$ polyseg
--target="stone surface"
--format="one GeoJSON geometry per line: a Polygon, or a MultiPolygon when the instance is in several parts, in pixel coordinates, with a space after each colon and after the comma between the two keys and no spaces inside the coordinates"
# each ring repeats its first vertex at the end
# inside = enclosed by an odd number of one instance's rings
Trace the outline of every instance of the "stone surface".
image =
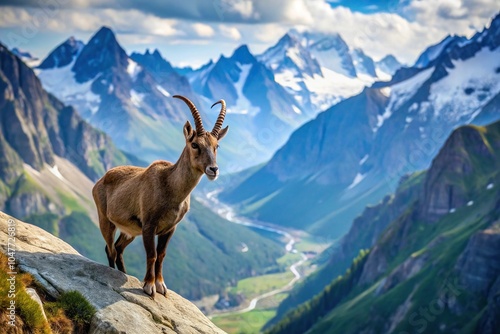
{"type": "Polygon", "coordinates": [[[16,259],[22,269],[30,272],[47,290],[52,295],[72,290],[76,290],[83,294],[87,299],[97,310],[92,320],[90,333],[225,333],[218,328],[190,302],[169,289],[168,298],[158,295],[154,300],[143,293],[141,282],[136,278],[122,273],[116,270],[92,261],[80,255],[72,247],[56,237],[35,226],[14,219],[4,214],[0,212],[0,245],[5,253],[7,243],[8,219],[15,220],[16,244],[16,259]]]}
{"type": "Polygon", "coordinates": [[[44,318],[47,319],[43,306],[43,304],[38,294],[35,289],[31,288],[26,288],[26,291],[29,296],[36,302],[40,305],[41,311],[44,318]]]}

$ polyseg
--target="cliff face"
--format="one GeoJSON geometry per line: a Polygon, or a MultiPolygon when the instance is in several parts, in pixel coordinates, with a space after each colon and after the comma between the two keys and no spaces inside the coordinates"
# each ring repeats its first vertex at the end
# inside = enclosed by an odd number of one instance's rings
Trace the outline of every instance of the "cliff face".
{"type": "MultiPolygon", "coordinates": [[[[11,160],[3,159],[0,163],[3,170],[8,169],[9,164],[21,161],[38,170],[44,169],[44,163],[54,167],[55,162],[54,155],[65,158],[77,165],[89,178],[96,180],[104,170],[108,169],[119,163],[127,163],[127,157],[114,146],[110,139],[103,133],[93,128],[80,117],[74,108],[65,105],[45,91],[32,69],[25,64],[17,57],[0,44],[0,101],[1,119],[0,135],[3,143],[11,155],[18,155],[17,159],[13,158],[11,160]]],[[[16,176],[11,173],[5,173],[0,176],[2,180],[9,180],[16,176]]]]}
{"type": "MultiPolygon", "coordinates": [[[[212,323],[191,303],[169,289],[168,297],[158,296],[153,300],[142,292],[141,283],[134,277],[129,276],[118,271],[92,261],[80,255],[70,246],[61,240],[35,226],[15,220],[16,252],[15,256],[19,270],[31,273],[49,295],[55,298],[61,293],[76,290],[83,294],[86,298],[97,310],[92,320],[90,332],[94,334],[109,333],[225,333],[212,323]]],[[[2,248],[2,252],[6,252],[8,233],[8,220],[13,218],[0,212],[0,244],[2,248]]]]}
{"type": "MultiPolygon", "coordinates": [[[[107,135],[93,128],[81,118],[75,109],[62,103],[44,90],[34,72],[16,56],[0,44],[0,151],[2,155],[0,162],[0,209],[20,217],[47,212],[62,214],[67,206],[57,193],[65,192],[66,198],[74,193],[67,189],[68,183],[63,180],[60,172],[65,168],[60,164],[71,164],[88,178],[95,181],[108,169],[119,164],[138,163],[137,159],[128,156],[116,148],[107,135]],[[58,177],[60,182],[56,185],[45,176],[39,178],[39,174],[47,174],[58,177]],[[52,194],[47,188],[53,188],[52,194]]],[[[64,177],[70,177],[67,173],[64,177]]]]}
{"type": "Polygon", "coordinates": [[[441,217],[458,208],[463,206],[468,202],[470,194],[475,190],[468,182],[474,174],[481,173],[492,169],[499,164],[494,154],[498,147],[499,143],[495,141],[488,142],[485,136],[486,132],[472,126],[468,126],[460,128],[453,132],[438,155],[434,160],[425,181],[424,192],[424,197],[419,209],[419,211],[423,219],[429,222],[435,222],[441,217]],[[477,161],[481,161],[481,165],[477,165],[477,161]]]}

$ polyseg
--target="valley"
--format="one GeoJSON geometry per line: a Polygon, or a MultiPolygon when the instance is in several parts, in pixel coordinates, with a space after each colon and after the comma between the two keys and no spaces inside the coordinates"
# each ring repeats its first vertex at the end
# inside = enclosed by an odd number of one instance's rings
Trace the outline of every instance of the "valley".
{"type": "MultiPolygon", "coordinates": [[[[229,333],[259,333],[264,325],[275,315],[275,311],[281,301],[287,296],[289,291],[305,276],[310,274],[316,270],[317,266],[314,262],[315,256],[332,245],[326,240],[308,235],[302,231],[287,229],[238,216],[231,207],[219,201],[217,195],[221,190],[215,190],[198,197],[197,200],[203,203],[212,210],[232,223],[249,227],[254,230],[264,231],[268,237],[272,233],[284,246],[286,254],[276,260],[283,272],[272,273],[248,278],[238,281],[236,285],[227,290],[227,296],[240,296],[239,305],[235,306],[230,305],[231,297],[224,300],[225,304],[218,300],[214,310],[210,310],[210,305],[202,303],[204,310],[217,325],[229,333]],[[217,309],[218,305],[225,308],[217,309]]],[[[253,251],[247,247],[245,251],[253,251]]]]}

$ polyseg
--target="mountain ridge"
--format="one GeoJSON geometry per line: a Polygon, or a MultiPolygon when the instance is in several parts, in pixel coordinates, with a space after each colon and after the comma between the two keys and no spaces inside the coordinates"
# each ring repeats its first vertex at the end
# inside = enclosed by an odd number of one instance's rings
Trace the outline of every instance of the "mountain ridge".
{"type": "Polygon", "coordinates": [[[498,83],[500,32],[500,16],[496,16],[488,28],[460,45],[452,43],[426,68],[400,69],[390,82],[379,83],[365,89],[358,95],[338,103],[295,131],[287,142],[266,165],[233,189],[221,194],[221,199],[240,206],[250,208],[244,214],[272,223],[293,225],[319,234],[332,233],[331,238],[337,238],[347,231],[347,227],[367,204],[377,202],[387,194],[394,191],[400,176],[428,167],[432,158],[454,128],[463,124],[473,123],[482,118],[491,121],[498,119],[497,108],[489,101],[497,101],[500,90],[498,83]],[[271,209],[276,205],[291,207],[285,214],[278,215],[271,209]],[[310,195],[306,199],[294,196],[299,188],[310,195]],[[255,182],[261,182],[262,186],[256,189],[255,182]],[[307,166],[315,166],[314,170],[307,166]]]}
{"type": "MultiPolygon", "coordinates": [[[[326,308],[324,298],[332,291],[336,291],[353,272],[348,270],[342,279],[333,279],[328,287],[310,301],[288,313],[279,324],[269,329],[268,333],[297,333],[296,328],[306,329],[308,333],[319,333],[341,331],[345,333],[355,333],[362,331],[369,333],[385,332],[393,333],[429,330],[433,332],[467,332],[494,333],[498,317],[498,310],[495,298],[500,292],[498,282],[500,271],[496,257],[500,252],[498,247],[500,238],[498,220],[500,216],[498,191],[494,190],[499,181],[498,167],[500,163],[500,121],[484,127],[466,126],[457,128],[447,140],[427,171],[407,180],[418,187],[417,196],[408,201],[400,188],[394,199],[403,206],[396,215],[387,216],[384,220],[365,220],[367,229],[375,229],[375,241],[363,245],[371,248],[360,266],[355,270],[358,280],[343,290],[343,294],[332,298],[326,308]],[[418,310],[436,300],[440,302],[440,311],[432,313],[439,316],[416,322],[408,319],[423,319],[418,310]],[[323,315],[321,319],[301,318],[301,314],[310,314],[323,315]],[[444,193],[441,189],[456,189],[444,193]]],[[[395,202],[386,200],[374,209],[380,214],[395,202]]],[[[338,256],[334,256],[330,265],[335,266],[338,256]]],[[[353,225],[351,236],[356,238],[353,225]]],[[[373,216],[367,209],[364,215],[373,216]]]]}

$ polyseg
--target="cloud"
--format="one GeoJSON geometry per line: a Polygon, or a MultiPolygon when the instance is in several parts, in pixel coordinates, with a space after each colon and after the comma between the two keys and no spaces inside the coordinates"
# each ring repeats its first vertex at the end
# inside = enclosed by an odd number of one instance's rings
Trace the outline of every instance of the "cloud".
{"type": "Polygon", "coordinates": [[[200,23],[195,23],[191,25],[191,26],[195,32],[199,37],[210,37],[214,36],[215,32],[213,28],[210,26],[206,24],[200,23]]]}
{"type": "Polygon", "coordinates": [[[48,31],[59,32],[68,31],[72,33],[77,32],[94,32],[104,25],[109,25],[118,33],[126,33],[143,34],[161,36],[177,36],[185,34],[182,30],[177,28],[182,24],[176,20],[159,18],[136,10],[124,10],[120,11],[112,9],[105,9],[98,11],[88,9],[78,10],[61,9],[53,12],[47,12],[40,9],[29,8],[27,9],[16,7],[3,7],[0,13],[0,27],[8,28],[11,27],[32,27],[42,31],[48,31]],[[130,22],[134,22],[133,26],[130,22]]]}
{"type": "Polygon", "coordinates": [[[372,57],[380,58],[390,53],[410,64],[427,46],[437,43],[448,34],[470,35],[484,26],[499,9],[498,0],[437,0],[429,1],[407,0],[393,0],[392,12],[362,13],[341,6],[333,7],[325,0],[195,0],[189,1],[167,0],[44,0],[4,0],[0,9],[0,27],[26,29],[33,26],[41,31],[61,32],[68,31],[94,32],[102,25],[110,25],[121,37],[140,42],[141,37],[150,44],[155,40],[159,42],[202,44],[211,41],[216,44],[229,44],[237,46],[236,42],[249,44],[252,49],[262,50],[274,43],[291,27],[340,33],[351,47],[360,47],[372,57]]]}
{"type": "Polygon", "coordinates": [[[240,31],[235,27],[230,26],[222,24],[221,23],[218,27],[219,31],[222,36],[236,41],[241,39],[242,37],[240,31]]]}
{"type": "Polygon", "coordinates": [[[406,6],[401,11],[401,15],[411,21],[420,23],[421,25],[428,26],[444,31],[448,31],[462,35],[469,35],[482,28],[488,20],[500,11],[500,6],[497,0],[436,0],[432,1],[413,1],[406,6]]]}

